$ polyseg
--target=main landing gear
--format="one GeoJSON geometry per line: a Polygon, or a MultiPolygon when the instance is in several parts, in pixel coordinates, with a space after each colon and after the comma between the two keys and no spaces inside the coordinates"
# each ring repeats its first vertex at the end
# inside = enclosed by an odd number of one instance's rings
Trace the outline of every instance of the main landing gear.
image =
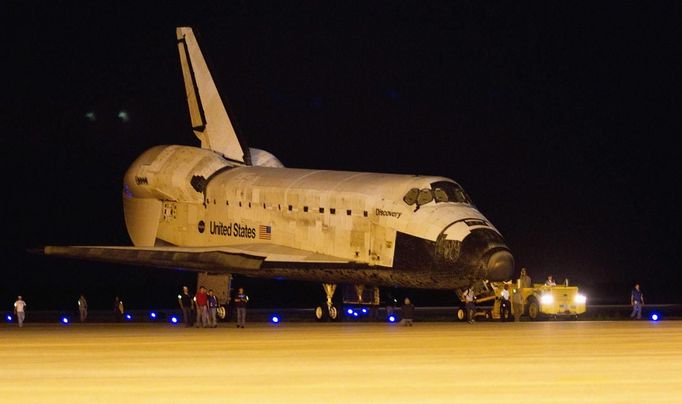
{"type": "Polygon", "coordinates": [[[323,283],[322,286],[325,292],[326,296],[326,302],[323,303],[315,309],[315,316],[318,321],[327,320],[325,319],[333,320],[337,320],[339,314],[337,308],[333,304],[332,300],[337,286],[336,284],[323,283]]]}

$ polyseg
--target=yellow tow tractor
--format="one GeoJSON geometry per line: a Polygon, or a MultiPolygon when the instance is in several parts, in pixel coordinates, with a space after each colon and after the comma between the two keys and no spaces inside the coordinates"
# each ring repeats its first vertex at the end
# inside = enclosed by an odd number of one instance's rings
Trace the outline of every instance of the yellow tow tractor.
{"type": "MultiPolygon", "coordinates": [[[[556,318],[561,317],[567,317],[575,319],[580,315],[586,312],[586,295],[579,293],[578,287],[565,284],[554,286],[546,286],[542,284],[535,284],[531,287],[520,288],[510,282],[493,282],[483,281],[481,287],[476,289],[476,306],[486,302],[493,301],[493,308],[477,308],[474,317],[482,317],[486,319],[500,319],[500,296],[505,284],[509,286],[511,305],[511,315],[516,318],[526,314],[531,320],[538,320],[544,317],[556,318]]],[[[457,311],[458,320],[466,320],[466,313],[463,307],[457,311]]]]}

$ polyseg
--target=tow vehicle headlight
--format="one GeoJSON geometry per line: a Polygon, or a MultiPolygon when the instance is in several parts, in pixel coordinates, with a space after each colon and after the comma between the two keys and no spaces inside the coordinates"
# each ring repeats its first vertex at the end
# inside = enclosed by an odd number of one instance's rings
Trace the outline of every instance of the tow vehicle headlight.
{"type": "Polygon", "coordinates": [[[582,304],[586,303],[586,296],[581,294],[577,294],[574,299],[575,301],[575,303],[582,304]]]}
{"type": "Polygon", "coordinates": [[[549,294],[546,294],[541,296],[541,304],[546,305],[552,304],[554,300],[553,295],[549,294]]]}

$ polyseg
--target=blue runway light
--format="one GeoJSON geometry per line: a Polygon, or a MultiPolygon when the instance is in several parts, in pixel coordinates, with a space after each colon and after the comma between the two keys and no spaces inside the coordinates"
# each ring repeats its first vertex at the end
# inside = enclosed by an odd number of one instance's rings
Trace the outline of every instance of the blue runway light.
{"type": "Polygon", "coordinates": [[[60,321],[62,324],[66,325],[70,324],[68,323],[70,322],[68,317],[64,316],[63,316],[60,321]]]}
{"type": "Polygon", "coordinates": [[[173,324],[177,324],[178,322],[178,318],[175,316],[171,316],[169,319],[169,321],[173,324]]]}
{"type": "Polygon", "coordinates": [[[12,322],[13,320],[13,316],[8,314],[5,318],[7,322],[12,322]]]}
{"type": "Polygon", "coordinates": [[[155,320],[157,317],[157,313],[153,312],[152,311],[149,315],[152,320],[155,320]]]}
{"type": "Polygon", "coordinates": [[[132,315],[130,314],[125,314],[125,318],[127,321],[131,321],[132,319],[132,315]]]}
{"type": "Polygon", "coordinates": [[[353,316],[356,317],[358,316],[358,313],[357,312],[353,312],[353,316]]]}
{"type": "Polygon", "coordinates": [[[388,321],[392,323],[394,323],[396,321],[396,317],[392,315],[388,317],[388,321]]]}
{"type": "Polygon", "coordinates": [[[271,317],[271,322],[275,324],[277,324],[281,321],[280,320],[279,316],[275,315],[271,317]]]}
{"type": "Polygon", "coordinates": [[[366,314],[367,313],[367,309],[366,308],[362,308],[361,310],[363,314],[366,314]]]}
{"type": "Polygon", "coordinates": [[[651,320],[653,321],[657,321],[661,318],[660,317],[657,313],[653,313],[651,316],[651,320]]]}
{"type": "Polygon", "coordinates": [[[349,315],[353,315],[353,310],[349,308],[348,310],[347,308],[347,314],[349,315]]]}

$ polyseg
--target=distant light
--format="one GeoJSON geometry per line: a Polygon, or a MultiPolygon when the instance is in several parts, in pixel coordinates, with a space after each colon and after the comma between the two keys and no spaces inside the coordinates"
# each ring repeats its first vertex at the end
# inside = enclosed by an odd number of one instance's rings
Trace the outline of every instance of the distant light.
{"type": "Polygon", "coordinates": [[[178,322],[178,318],[175,316],[171,316],[170,318],[170,322],[174,324],[177,324],[178,322]]]}
{"type": "Polygon", "coordinates": [[[127,122],[130,120],[128,112],[124,110],[120,110],[122,111],[119,111],[118,115],[117,115],[119,119],[123,122],[127,122]]]}
{"type": "Polygon", "coordinates": [[[61,323],[66,325],[69,324],[70,321],[69,321],[68,317],[65,317],[65,316],[61,318],[61,323]]]}
{"type": "Polygon", "coordinates": [[[271,317],[271,322],[275,324],[276,324],[280,322],[280,318],[276,315],[275,315],[271,317]]]}
{"type": "Polygon", "coordinates": [[[367,309],[366,308],[362,308],[361,312],[366,314],[367,313],[367,309]]]}
{"type": "Polygon", "coordinates": [[[130,314],[125,314],[125,319],[129,321],[132,320],[132,315],[130,314]]]}
{"type": "Polygon", "coordinates": [[[157,314],[155,312],[151,312],[150,314],[150,318],[152,319],[156,319],[157,318],[157,314]]]}
{"type": "Polygon", "coordinates": [[[6,321],[9,322],[11,322],[13,319],[12,315],[9,315],[9,313],[6,317],[6,321]]]}
{"type": "Polygon", "coordinates": [[[396,317],[392,315],[388,317],[388,321],[392,323],[394,323],[396,321],[396,317]]]}
{"type": "Polygon", "coordinates": [[[357,312],[353,312],[353,316],[357,317],[358,315],[358,313],[357,312]]]}
{"type": "Polygon", "coordinates": [[[348,315],[352,315],[353,314],[353,310],[349,308],[348,310],[347,308],[347,313],[348,315]]]}
{"type": "Polygon", "coordinates": [[[94,112],[90,111],[86,113],[85,116],[89,121],[94,122],[96,120],[96,116],[94,112]]]}
{"type": "Polygon", "coordinates": [[[660,317],[659,316],[657,313],[653,313],[651,316],[651,320],[654,321],[658,321],[660,317]]]}

